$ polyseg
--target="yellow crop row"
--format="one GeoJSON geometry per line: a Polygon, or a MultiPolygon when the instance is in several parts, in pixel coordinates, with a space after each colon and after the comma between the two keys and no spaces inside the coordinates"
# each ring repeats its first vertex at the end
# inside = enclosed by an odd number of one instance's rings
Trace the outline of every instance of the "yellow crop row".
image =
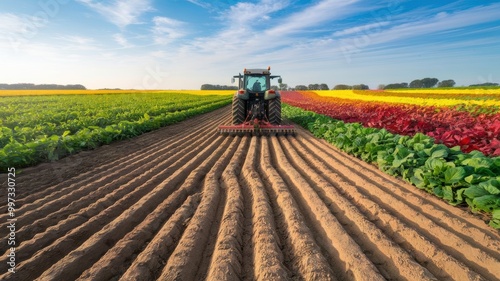
{"type": "MultiPolygon", "coordinates": [[[[423,106],[452,106],[464,104],[466,105],[489,106],[500,106],[500,98],[492,97],[487,98],[475,99],[475,96],[471,94],[470,97],[464,97],[463,95],[458,98],[443,98],[419,97],[410,97],[407,95],[403,96],[393,95],[377,95],[377,92],[373,92],[370,95],[370,91],[337,90],[329,90],[325,91],[315,91],[319,96],[333,97],[343,99],[366,101],[367,102],[374,101],[388,103],[413,104],[423,106]]],[[[422,93],[419,91],[414,91],[410,93],[422,93]]]]}
{"type": "Polygon", "coordinates": [[[107,94],[132,94],[142,93],[146,94],[151,93],[179,93],[183,94],[204,95],[230,95],[234,93],[234,90],[114,90],[110,89],[100,90],[71,90],[63,89],[61,90],[0,90],[0,96],[21,96],[44,95],[84,95],[107,94]]]}
{"type": "Polygon", "coordinates": [[[439,88],[432,88],[430,89],[392,89],[384,90],[384,92],[397,93],[406,93],[413,94],[411,93],[428,94],[445,94],[450,95],[448,94],[467,95],[499,95],[500,99],[500,88],[489,89],[475,88],[451,88],[447,89],[439,88]]]}

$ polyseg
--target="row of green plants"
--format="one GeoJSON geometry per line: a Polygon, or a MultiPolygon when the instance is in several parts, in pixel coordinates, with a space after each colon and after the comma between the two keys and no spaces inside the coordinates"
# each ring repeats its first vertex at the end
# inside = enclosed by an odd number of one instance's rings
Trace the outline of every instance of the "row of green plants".
{"type": "MultiPolygon", "coordinates": [[[[25,103],[19,103],[19,111],[10,112],[7,119],[4,115],[0,126],[0,172],[5,172],[9,166],[19,168],[31,166],[42,162],[53,161],[65,156],[76,153],[83,150],[90,149],[119,140],[130,138],[186,119],[191,117],[217,109],[230,103],[230,97],[220,96],[205,96],[167,93],[169,94],[142,94],[138,96],[127,94],[113,94],[102,96],[60,96],[59,98],[52,96],[46,96],[47,104],[43,103],[42,97],[24,97],[28,103],[36,98],[39,106],[27,107],[25,103]],[[62,115],[72,116],[68,118],[58,118],[62,115]]],[[[7,96],[0,101],[10,104],[7,110],[11,110],[16,103],[7,101],[7,96]]],[[[15,97],[16,100],[22,100],[23,97],[15,97]]]]}
{"type": "Polygon", "coordinates": [[[284,116],[307,129],[317,137],[322,138],[340,149],[365,161],[377,165],[379,169],[391,175],[400,177],[419,188],[447,201],[450,205],[468,205],[472,212],[482,212],[491,214],[489,225],[500,230],[500,157],[488,157],[478,151],[474,151],[467,153],[462,152],[458,146],[450,148],[442,144],[437,144],[434,139],[421,133],[417,133],[412,136],[405,136],[391,133],[384,129],[364,127],[359,123],[347,123],[319,114],[284,104],[282,109],[284,116]]]}

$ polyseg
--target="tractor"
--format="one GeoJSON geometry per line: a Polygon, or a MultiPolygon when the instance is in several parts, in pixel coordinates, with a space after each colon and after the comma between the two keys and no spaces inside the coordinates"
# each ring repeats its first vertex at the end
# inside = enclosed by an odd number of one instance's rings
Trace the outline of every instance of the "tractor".
{"type": "Polygon", "coordinates": [[[282,78],[278,75],[271,75],[270,70],[270,66],[266,69],[244,69],[242,74],[240,73],[232,78],[232,84],[237,78],[239,86],[233,97],[232,108],[232,125],[225,125],[219,126],[218,130],[220,133],[232,135],[243,135],[247,134],[258,135],[279,135],[294,134],[295,130],[293,125],[283,125],[281,114],[281,97],[280,92],[271,87],[271,80],[278,77],[278,83],[282,84],[282,78]]]}

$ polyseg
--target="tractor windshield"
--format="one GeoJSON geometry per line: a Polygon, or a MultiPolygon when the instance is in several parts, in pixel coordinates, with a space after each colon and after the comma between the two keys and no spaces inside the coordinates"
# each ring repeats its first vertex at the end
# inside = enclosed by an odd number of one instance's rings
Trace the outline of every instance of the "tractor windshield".
{"type": "Polygon", "coordinates": [[[266,77],[264,76],[248,76],[247,79],[246,88],[251,91],[257,92],[260,91],[264,91],[267,89],[266,82],[266,77]]]}

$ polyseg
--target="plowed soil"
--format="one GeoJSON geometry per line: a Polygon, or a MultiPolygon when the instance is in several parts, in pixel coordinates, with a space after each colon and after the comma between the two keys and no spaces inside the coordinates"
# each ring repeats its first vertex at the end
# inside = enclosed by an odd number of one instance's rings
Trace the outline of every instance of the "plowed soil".
{"type": "MultiPolygon", "coordinates": [[[[225,108],[137,137],[25,170],[16,177],[18,206],[16,228],[16,274],[6,273],[7,252],[1,256],[1,279],[32,280],[337,280],[500,280],[500,235],[478,218],[461,209],[450,206],[404,182],[386,175],[370,165],[343,153],[299,128],[296,136],[246,137],[219,136],[215,131],[218,124],[230,124],[230,107],[225,108]]],[[[7,216],[2,211],[1,222],[2,237],[6,237],[7,216]]],[[[7,202],[3,190],[0,201],[7,202]]]]}

